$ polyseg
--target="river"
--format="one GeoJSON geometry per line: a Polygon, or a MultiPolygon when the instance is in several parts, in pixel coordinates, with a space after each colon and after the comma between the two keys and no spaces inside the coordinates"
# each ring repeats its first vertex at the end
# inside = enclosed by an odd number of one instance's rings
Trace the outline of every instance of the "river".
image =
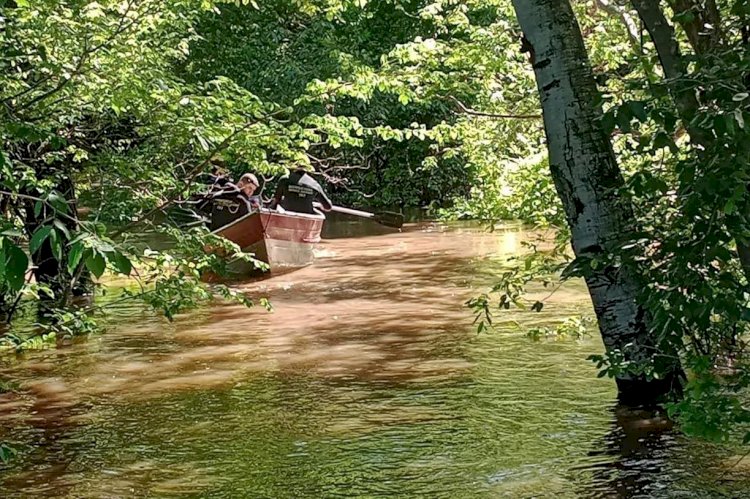
{"type": "MultiPolygon", "coordinates": [[[[106,331],[75,344],[0,360],[0,378],[18,387],[14,392],[0,394],[0,440],[14,445],[19,454],[0,468],[0,498],[204,497],[208,498],[375,497],[483,498],[748,497],[750,460],[738,463],[739,451],[683,437],[662,417],[617,408],[612,380],[598,378],[587,356],[602,351],[599,337],[531,340],[523,333],[532,326],[553,325],[570,316],[592,314],[583,285],[571,282],[552,296],[541,313],[512,311],[497,314],[497,329],[478,335],[465,300],[483,291],[535,234],[511,225],[490,233],[468,224],[412,224],[399,234],[366,222],[331,221],[312,267],[237,285],[252,296],[270,298],[275,311],[220,304],[181,315],[171,324],[134,304],[120,305],[108,313],[106,331]]],[[[117,286],[111,284],[108,296],[117,296],[117,286]]]]}

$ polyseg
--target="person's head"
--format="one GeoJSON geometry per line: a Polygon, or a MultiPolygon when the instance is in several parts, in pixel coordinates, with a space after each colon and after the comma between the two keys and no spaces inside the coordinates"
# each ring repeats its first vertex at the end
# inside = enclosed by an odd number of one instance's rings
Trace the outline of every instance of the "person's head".
{"type": "Polygon", "coordinates": [[[250,173],[245,173],[238,181],[237,185],[242,192],[249,196],[253,195],[258,188],[260,184],[257,178],[254,174],[250,173]]]}

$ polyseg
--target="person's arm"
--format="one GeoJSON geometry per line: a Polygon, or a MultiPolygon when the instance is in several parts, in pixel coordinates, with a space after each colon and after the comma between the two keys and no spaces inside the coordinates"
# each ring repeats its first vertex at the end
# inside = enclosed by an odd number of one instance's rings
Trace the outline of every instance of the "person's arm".
{"type": "Polygon", "coordinates": [[[316,195],[317,200],[320,204],[321,209],[326,212],[331,211],[332,207],[332,203],[325,193],[322,188],[317,190],[316,195]]]}

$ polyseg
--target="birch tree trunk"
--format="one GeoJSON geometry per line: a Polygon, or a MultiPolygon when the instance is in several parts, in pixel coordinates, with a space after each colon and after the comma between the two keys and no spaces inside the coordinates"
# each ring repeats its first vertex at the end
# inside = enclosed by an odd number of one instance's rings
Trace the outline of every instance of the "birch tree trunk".
{"type": "MultiPolygon", "coordinates": [[[[580,29],[568,0],[512,0],[524,36],[523,45],[530,54],[542,106],[551,173],[571,230],[573,249],[578,260],[584,263],[593,261],[604,262],[601,266],[589,266],[584,273],[606,350],[621,350],[630,361],[648,361],[654,354],[655,343],[649,332],[647,314],[637,300],[639,286],[632,269],[611,263],[610,257],[617,253],[623,239],[633,231],[633,207],[617,193],[624,182],[609,139],[601,124],[601,101],[588,60],[580,29]]],[[[661,380],[648,380],[644,377],[622,374],[616,379],[620,402],[634,405],[652,403],[675,388],[679,389],[682,373],[676,361],[661,380]]]]}

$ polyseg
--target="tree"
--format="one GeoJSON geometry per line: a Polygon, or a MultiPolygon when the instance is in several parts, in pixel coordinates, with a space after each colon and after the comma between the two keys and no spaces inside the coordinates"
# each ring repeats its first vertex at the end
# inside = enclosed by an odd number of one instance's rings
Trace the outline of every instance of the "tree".
{"type": "MultiPolygon", "coordinates": [[[[711,153],[726,150],[727,144],[722,144],[722,140],[727,138],[715,135],[709,128],[700,124],[701,118],[705,117],[700,108],[710,102],[699,102],[694,83],[688,81],[688,64],[681,51],[674,28],[667,19],[659,2],[652,2],[644,0],[632,0],[633,5],[637,11],[653,42],[666,78],[666,85],[673,98],[679,116],[685,125],[693,143],[698,146],[694,151],[703,162],[711,162],[711,153]]],[[[711,0],[703,4],[690,0],[675,0],[670,3],[682,25],[690,45],[697,56],[710,64],[713,70],[726,67],[736,61],[726,61],[722,54],[726,42],[725,37],[731,34],[731,29],[723,24],[721,14],[715,2],[711,0]]],[[[744,228],[735,226],[729,228],[735,238],[738,256],[747,279],[750,283],[750,240],[744,228]]],[[[735,75],[737,93],[730,96],[738,95],[747,84],[741,79],[741,75],[735,75]]],[[[748,9],[744,2],[736,2],[736,9],[748,9]]],[[[733,43],[746,43],[737,38],[733,43]]],[[[737,138],[733,135],[728,137],[732,141],[737,138]]],[[[731,76],[723,71],[722,76],[731,76]]],[[[719,75],[713,74],[714,80],[719,75]]],[[[720,102],[713,101],[723,107],[720,102]]],[[[698,69],[697,76],[702,72],[698,69]]]]}
{"type": "Polygon", "coordinates": [[[601,99],[588,62],[588,58],[579,27],[568,1],[513,1],[524,36],[523,42],[535,72],[543,113],[549,154],[550,170],[570,227],[572,243],[578,269],[585,277],[607,353],[619,352],[627,362],[643,366],[661,362],[659,379],[634,372],[619,372],[616,377],[620,401],[627,403],[650,403],[679,387],[683,376],[678,362],[668,357],[668,352],[661,352],[651,332],[650,319],[639,299],[639,283],[635,267],[612,258],[634,235],[635,230],[632,206],[619,194],[624,184],[610,141],[601,124],[601,99]]]}
{"type": "MultiPolygon", "coordinates": [[[[72,320],[69,313],[71,297],[89,272],[98,278],[107,270],[143,278],[141,297],[170,316],[183,307],[221,295],[248,301],[224,288],[209,288],[199,283],[200,271],[219,263],[207,261],[200,241],[155,222],[150,226],[170,234],[176,244],[169,252],[149,251],[127,239],[129,233],[156,221],[154,214],[197,189],[195,178],[220,156],[226,160],[239,157],[257,158],[257,169],[268,170],[304,157],[302,142],[311,140],[311,128],[283,125],[278,118],[286,111],[221,78],[190,85],[175,75],[174,65],[187,54],[194,22],[204,10],[215,8],[215,3],[195,0],[62,1],[45,0],[37,2],[0,2],[0,66],[0,209],[0,315],[9,323],[18,316],[19,306],[45,302],[51,310],[53,327],[72,320]],[[92,212],[87,220],[81,219],[77,207],[81,198],[92,212]],[[26,273],[29,260],[23,246],[28,245],[34,273],[26,273]],[[273,167],[266,152],[273,150],[273,167]]],[[[237,248],[228,247],[229,254],[237,254],[237,248]]]]}
{"type": "Polygon", "coordinates": [[[483,151],[522,157],[537,146],[538,131],[517,120],[499,119],[500,114],[522,115],[534,102],[519,97],[529,95],[528,76],[510,56],[498,52],[495,43],[509,38],[509,19],[505,1],[433,2],[418,1],[362,2],[360,7],[348,7],[336,18],[298,10],[295,0],[273,0],[254,10],[240,6],[223,7],[220,13],[206,12],[196,27],[202,38],[191,44],[191,53],[179,70],[188,81],[202,81],[221,73],[265,100],[291,107],[300,118],[311,113],[357,120],[365,129],[379,127],[383,136],[363,134],[361,144],[316,143],[308,151],[312,163],[329,179],[332,192],[341,202],[407,206],[450,205],[455,198],[465,198],[484,170],[478,164],[478,135],[489,127],[508,138],[501,144],[485,146],[483,151]],[[481,103],[489,113],[486,117],[472,114],[471,107],[481,103]],[[525,147],[516,137],[521,133],[530,145],[525,147]]]}
{"type": "Polygon", "coordinates": [[[668,145],[674,155],[669,162],[670,174],[665,177],[671,188],[671,208],[666,209],[657,202],[653,206],[665,222],[654,224],[658,249],[653,255],[652,289],[646,303],[654,313],[656,327],[676,345],[692,375],[686,390],[686,399],[673,408],[687,431],[714,439],[725,439],[738,428],[746,428],[750,415],[744,404],[744,391],[748,381],[746,336],[749,326],[747,291],[750,280],[750,190],[750,130],[747,126],[750,55],[747,50],[749,3],[744,0],[728,2],[677,0],[666,2],[673,14],[671,24],[665,3],[632,0],[633,5],[647,30],[664,76],[639,83],[652,96],[647,121],[660,129],[661,139],[654,149],[668,145]]]}

